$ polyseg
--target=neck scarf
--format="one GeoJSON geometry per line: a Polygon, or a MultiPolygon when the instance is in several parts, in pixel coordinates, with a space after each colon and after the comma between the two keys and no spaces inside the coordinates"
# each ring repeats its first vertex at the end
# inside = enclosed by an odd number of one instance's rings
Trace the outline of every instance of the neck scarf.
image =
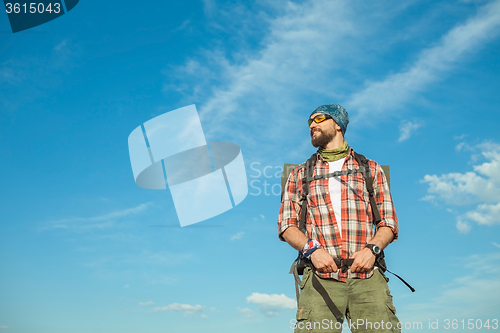
{"type": "Polygon", "coordinates": [[[331,150],[327,150],[323,148],[319,147],[318,151],[324,160],[328,162],[331,162],[339,160],[347,156],[348,154],[348,144],[345,140],[344,143],[342,147],[335,149],[331,150]]]}

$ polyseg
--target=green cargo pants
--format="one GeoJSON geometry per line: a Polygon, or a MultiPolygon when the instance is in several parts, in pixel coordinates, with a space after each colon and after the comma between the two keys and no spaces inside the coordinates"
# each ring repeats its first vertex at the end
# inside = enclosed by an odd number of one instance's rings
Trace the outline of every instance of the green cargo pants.
{"type": "Polygon", "coordinates": [[[354,333],[364,332],[369,333],[397,333],[401,332],[390,292],[387,283],[388,279],[377,268],[370,279],[348,279],[345,283],[335,280],[318,278],[341,313],[345,314],[345,319],[343,324],[337,321],[320,294],[313,288],[311,280],[313,272],[310,268],[305,268],[300,286],[301,290],[297,315],[297,320],[295,324],[295,333],[334,332],[342,332],[342,327],[349,328],[354,333]]]}

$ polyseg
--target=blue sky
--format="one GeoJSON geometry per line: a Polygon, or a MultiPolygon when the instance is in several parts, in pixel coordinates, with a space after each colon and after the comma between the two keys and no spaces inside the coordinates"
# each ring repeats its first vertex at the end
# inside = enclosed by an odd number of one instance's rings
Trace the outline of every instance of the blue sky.
{"type": "Polygon", "coordinates": [[[290,321],[295,315],[293,278],[287,272],[297,252],[278,240],[276,222],[280,203],[276,188],[282,163],[300,163],[313,153],[305,120],[313,109],[324,103],[343,104],[351,118],[345,138],[359,153],[391,167],[391,188],[400,223],[400,238],[386,250],[389,268],[404,277],[418,290],[413,294],[394,277],[389,283],[401,322],[421,322],[427,332],[429,320],[444,328],[446,319],[500,320],[500,137],[498,133],[500,100],[500,1],[383,1],[374,3],[346,1],[257,1],[252,3],[223,1],[164,2],[98,1],[82,0],[72,11],[52,22],[12,35],[6,14],[0,16],[0,208],[0,331],[21,333],[138,332],[290,332],[290,321]],[[134,128],[157,115],[196,103],[207,141],[230,141],[240,145],[250,186],[247,198],[233,210],[192,226],[181,229],[169,191],[144,190],[135,185],[126,140],[134,128]]]}

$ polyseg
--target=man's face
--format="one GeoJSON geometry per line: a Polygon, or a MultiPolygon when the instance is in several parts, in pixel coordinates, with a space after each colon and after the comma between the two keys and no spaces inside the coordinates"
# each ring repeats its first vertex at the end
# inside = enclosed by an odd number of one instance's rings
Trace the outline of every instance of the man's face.
{"type": "MultiPolygon", "coordinates": [[[[337,134],[337,127],[340,128],[334,121],[333,119],[327,119],[317,124],[314,120],[310,125],[311,144],[315,147],[326,147],[328,143],[332,141],[337,134]]],[[[314,119],[317,115],[322,115],[322,113],[316,113],[311,115],[310,119],[314,119]]]]}

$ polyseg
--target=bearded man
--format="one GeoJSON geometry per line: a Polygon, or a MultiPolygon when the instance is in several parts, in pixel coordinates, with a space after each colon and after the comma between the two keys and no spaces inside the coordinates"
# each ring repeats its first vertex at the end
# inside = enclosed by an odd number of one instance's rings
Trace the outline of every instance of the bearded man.
{"type": "Polygon", "coordinates": [[[304,270],[301,282],[295,332],[341,332],[345,316],[352,332],[400,332],[399,323],[385,276],[375,264],[377,257],[385,247],[398,237],[398,222],[386,178],[380,165],[370,159],[364,162],[372,183],[367,185],[363,172],[351,172],[364,169],[353,150],[344,139],[349,118],[345,108],[336,104],[327,104],[316,108],[308,118],[312,145],[319,148],[312,158],[314,162],[312,176],[338,173],[334,176],[310,178],[308,196],[303,196],[306,163],[302,163],[291,172],[284,190],[278,221],[279,237],[301,253],[301,257],[311,262],[304,270]],[[299,223],[304,200],[306,200],[305,230],[300,230],[299,223]],[[375,204],[381,218],[374,219],[371,204],[375,204]],[[341,318],[333,313],[332,306],[327,303],[329,297],[341,318]],[[370,198],[369,189],[371,184],[373,188],[373,199],[370,198]],[[339,262],[343,265],[348,262],[351,266],[339,267],[339,262]],[[324,290],[328,295],[321,295],[320,289],[324,290]]]}

